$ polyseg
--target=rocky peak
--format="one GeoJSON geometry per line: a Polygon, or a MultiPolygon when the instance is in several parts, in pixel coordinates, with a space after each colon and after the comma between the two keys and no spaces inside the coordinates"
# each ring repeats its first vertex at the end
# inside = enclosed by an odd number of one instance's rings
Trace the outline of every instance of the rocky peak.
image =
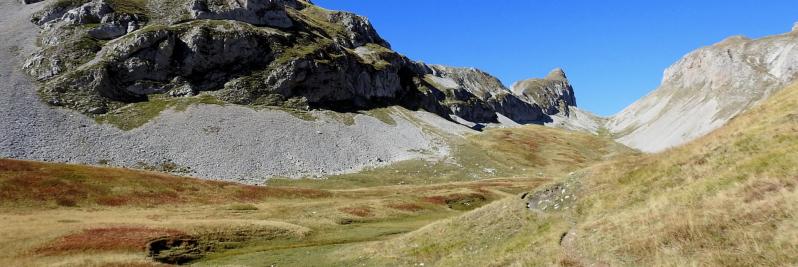
{"type": "Polygon", "coordinates": [[[349,12],[335,11],[328,14],[328,19],[331,23],[343,26],[344,28],[343,40],[335,40],[339,43],[351,48],[362,46],[369,43],[377,44],[387,48],[391,47],[388,42],[381,38],[371,23],[366,17],[360,16],[349,12]]]}
{"type": "Polygon", "coordinates": [[[794,24],[791,31],[794,32],[798,32],[798,22],[794,23],[794,24]]]}
{"type": "Polygon", "coordinates": [[[431,68],[434,76],[448,80],[443,82],[446,84],[454,84],[461,89],[465,90],[477,96],[482,99],[486,99],[497,94],[509,92],[509,90],[502,84],[500,80],[485,72],[475,68],[461,68],[438,65],[432,65],[431,68]]]}
{"type": "Polygon", "coordinates": [[[570,84],[564,71],[559,68],[552,70],[544,79],[535,78],[517,82],[512,87],[512,92],[520,98],[525,101],[539,105],[547,115],[552,115],[560,113],[565,115],[569,115],[569,107],[576,106],[576,101],[573,88],[570,84]]]}
{"type": "Polygon", "coordinates": [[[536,123],[542,121],[545,116],[539,106],[523,101],[513,94],[495,77],[481,70],[474,68],[464,68],[439,65],[432,65],[430,74],[425,75],[424,79],[428,85],[440,93],[444,98],[442,102],[454,115],[474,123],[493,123],[498,122],[497,113],[519,123],[536,123]]]}
{"type": "Polygon", "coordinates": [[[556,68],[550,72],[549,73],[545,78],[545,79],[550,80],[562,80],[567,81],[567,77],[563,69],[560,68],[556,68]]]}

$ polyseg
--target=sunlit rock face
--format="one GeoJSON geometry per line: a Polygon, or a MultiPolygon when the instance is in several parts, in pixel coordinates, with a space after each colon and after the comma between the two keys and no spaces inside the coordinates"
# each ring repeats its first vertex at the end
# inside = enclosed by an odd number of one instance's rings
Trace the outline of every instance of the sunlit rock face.
{"type": "Polygon", "coordinates": [[[618,136],[620,142],[645,151],[660,151],[689,141],[704,135],[726,123],[730,119],[794,81],[798,75],[798,32],[793,32],[754,40],[740,36],[730,37],[716,44],[702,48],[690,53],[671,66],[665,71],[662,83],[659,88],[610,119],[607,127],[618,136]]]}

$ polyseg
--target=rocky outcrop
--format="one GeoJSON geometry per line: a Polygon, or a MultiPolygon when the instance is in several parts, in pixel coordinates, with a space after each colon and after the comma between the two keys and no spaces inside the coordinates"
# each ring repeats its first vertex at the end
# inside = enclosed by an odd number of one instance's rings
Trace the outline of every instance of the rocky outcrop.
{"type": "Polygon", "coordinates": [[[575,94],[573,88],[570,84],[565,73],[562,69],[558,68],[553,70],[543,79],[530,79],[514,83],[511,90],[522,99],[530,103],[534,103],[540,106],[546,114],[553,115],[561,113],[568,117],[569,111],[569,107],[576,106],[575,94]]]}
{"type": "Polygon", "coordinates": [[[113,13],[102,17],[100,21],[100,25],[88,31],[88,35],[99,40],[111,40],[132,32],[140,28],[144,20],[144,19],[134,14],[125,14],[113,13]]]}
{"type": "Polygon", "coordinates": [[[280,28],[288,28],[294,26],[294,23],[288,14],[286,8],[301,9],[303,4],[295,0],[223,0],[219,1],[211,0],[193,0],[189,2],[190,9],[190,13],[193,19],[233,20],[247,23],[259,26],[266,26],[280,28]]]}
{"type": "Polygon", "coordinates": [[[62,105],[80,110],[86,110],[94,108],[110,109],[113,101],[125,103],[147,100],[147,95],[163,93],[186,86],[191,88],[191,93],[220,87],[236,73],[246,72],[251,67],[275,57],[269,45],[288,42],[285,36],[277,32],[241,30],[250,26],[234,22],[224,22],[222,26],[212,23],[198,21],[183,25],[140,31],[107,44],[94,60],[81,67],[69,74],[50,81],[41,92],[50,98],[59,99],[62,105]],[[81,100],[88,93],[94,93],[103,98],[92,98],[89,102],[81,100]]]}
{"type": "Polygon", "coordinates": [[[435,65],[430,68],[434,71],[426,76],[426,80],[434,87],[444,93],[445,97],[444,104],[452,109],[453,114],[468,121],[480,123],[498,122],[497,114],[503,115],[519,123],[537,123],[545,119],[539,106],[521,100],[510,92],[498,79],[483,71],[473,68],[458,68],[435,65]]]}
{"type": "Polygon", "coordinates": [[[338,43],[346,47],[353,48],[360,47],[370,43],[379,45],[386,48],[390,48],[390,44],[379,36],[379,35],[367,18],[352,13],[337,11],[329,14],[327,18],[329,22],[338,25],[342,25],[344,29],[342,37],[338,36],[334,37],[334,40],[338,43]]]}
{"type": "Polygon", "coordinates": [[[71,5],[53,4],[33,17],[33,21],[42,27],[43,46],[41,51],[29,59],[25,67],[33,76],[45,82],[40,92],[48,103],[77,110],[87,114],[100,114],[112,111],[128,103],[146,101],[152,94],[166,94],[176,97],[196,94],[203,91],[212,91],[214,96],[231,103],[246,105],[281,106],[300,109],[321,108],[345,111],[392,105],[401,105],[429,110],[447,117],[451,111],[442,107],[435,96],[417,90],[417,80],[432,71],[428,66],[416,63],[390,49],[366,18],[349,13],[324,10],[304,1],[209,1],[199,0],[187,2],[185,8],[193,15],[191,20],[159,19],[157,23],[137,30],[149,21],[145,5],[136,10],[143,12],[121,12],[104,0],[95,0],[71,5]],[[102,44],[99,39],[111,39],[102,44]]]}
{"type": "Polygon", "coordinates": [[[113,3],[103,0],[90,1],[57,2],[34,14],[31,20],[36,24],[41,26],[41,49],[28,59],[24,67],[27,72],[37,79],[42,81],[50,79],[62,74],[67,70],[75,69],[94,58],[102,48],[101,41],[117,38],[137,30],[147,24],[148,18],[142,13],[143,7],[132,5],[118,11],[113,3]]]}
{"type": "Polygon", "coordinates": [[[798,78],[798,32],[794,31],[790,33],[753,40],[740,36],[731,37],[719,43],[691,52],[666,70],[661,86],[650,94],[623,110],[609,121],[608,128],[618,136],[620,142],[645,151],[658,151],[687,142],[703,135],[723,125],[730,119],[771,95],[777,90],[784,87],[798,78]]]}

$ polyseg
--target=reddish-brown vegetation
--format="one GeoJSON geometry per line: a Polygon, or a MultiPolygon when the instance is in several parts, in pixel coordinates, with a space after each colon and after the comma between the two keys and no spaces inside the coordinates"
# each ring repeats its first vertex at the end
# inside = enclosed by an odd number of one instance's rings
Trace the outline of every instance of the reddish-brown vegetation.
{"type": "Polygon", "coordinates": [[[281,187],[261,186],[250,186],[246,185],[241,187],[236,194],[235,198],[240,201],[257,201],[269,198],[322,198],[332,196],[328,191],[314,189],[281,187]]]}
{"type": "Polygon", "coordinates": [[[143,250],[148,242],[156,238],[171,236],[185,235],[182,231],[167,229],[157,229],[141,227],[112,227],[110,228],[101,228],[87,229],[80,232],[64,236],[56,240],[51,244],[36,250],[36,252],[44,254],[52,254],[76,251],[86,251],[97,250],[101,251],[118,250],[143,250]]]}
{"type": "Polygon", "coordinates": [[[457,193],[443,196],[432,196],[424,197],[423,200],[430,203],[438,205],[446,205],[448,208],[456,210],[468,210],[476,208],[483,205],[487,202],[487,198],[483,195],[476,193],[471,193],[467,194],[463,193],[457,193]]]}
{"type": "Polygon", "coordinates": [[[329,197],[331,193],[323,190],[285,187],[263,187],[174,176],[158,173],[115,168],[104,168],[76,165],[57,164],[0,159],[0,205],[15,205],[19,204],[38,205],[50,203],[68,207],[89,205],[118,206],[133,205],[142,206],[172,205],[189,203],[194,204],[209,204],[227,202],[251,202],[262,201],[269,198],[312,198],[329,197]]]}
{"type": "Polygon", "coordinates": [[[369,217],[373,216],[372,210],[368,207],[349,207],[345,208],[340,208],[339,211],[360,217],[369,217]]]}
{"type": "Polygon", "coordinates": [[[406,211],[415,212],[423,209],[423,207],[413,203],[393,203],[395,204],[391,204],[385,205],[388,207],[394,209],[406,211]]]}
{"type": "Polygon", "coordinates": [[[454,194],[446,195],[430,196],[422,198],[423,201],[434,204],[439,205],[444,205],[450,203],[454,201],[459,201],[465,199],[473,198],[486,199],[483,195],[475,193],[468,194],[460,193],[456,193],[454,194]]]}

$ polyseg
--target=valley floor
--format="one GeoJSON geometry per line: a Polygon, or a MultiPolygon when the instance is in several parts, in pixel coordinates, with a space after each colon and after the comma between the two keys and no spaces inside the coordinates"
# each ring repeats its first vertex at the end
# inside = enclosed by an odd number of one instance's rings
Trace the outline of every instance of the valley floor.
{"type": "Polygon", "coordinates": [[[14,266],[157,266],[163,263],[185,263],[203,266],[547,266],[789,266],[798,265],[798,200],[798,84],[786,89],[724,127],[692,143],[657,154],[641,154],[612,142],[610,138],[537,126],[508,129],[492,129],[451,146],[453,158],[436,161],[406,161],[353,174],[301,180],[272,180],[264,187],[189,178],[133,170],[0,159],[0,247],[0,264],[14,266]]]}
{"type": "Polygon", "coordinates": [[[542,185],[550,180],[542,178],[516,179],[494,179],[469,182],[453,182],[428,185],[386,186],[339,190],[306,189],[287,187],[258,187],[196,180],[135,171],[2,160],[0,166],[4,205],[0,209],[0,241],[5,248],[0,255],[0,262],[17,266],[63,265],[156,265],[144,252],[145,245],[153,238],[188,235],[207,240],[214,250],[202,252],[200,264],[217,265],[222,263],[267,266],[296,266],[326,262],[309,256],[358,243],[387,239],[416,230],[435,221],[452,217],[485,204],[542,185]],[[104,177],[93,181],[97,173],[104,177]]]}
{"type": "Polygon", "coordinates": [[[1,246],[15,248],[0,252],[0,262],[18,266],[63,265],[98,266],[116,265],[127,266],[157,265],[161,262],[205,265],[290,266],[349,266],[358,260],[339,261],[338,253],[362,244],[394,239],[436,223],[452,219],[492,202],[506,203],[512,198],[514,210],[523,211],[525,206],[518,195],[552,182],[552,179],[605,160],[635,152],[606,138],[539,126],[508,129],[491,129],[482,134],[467,136],[450,145],[452,157],[433,160],[409,160],[352,174],[331,176],[321,179],[272,179],[264,187],[173,176],[157,173],[115,168],[57,164],[3,159],[0,163],[0,232],[1,246]],[[154,240],[164,240],[169,249],[157,250],[145,248],[154,240]]]}

